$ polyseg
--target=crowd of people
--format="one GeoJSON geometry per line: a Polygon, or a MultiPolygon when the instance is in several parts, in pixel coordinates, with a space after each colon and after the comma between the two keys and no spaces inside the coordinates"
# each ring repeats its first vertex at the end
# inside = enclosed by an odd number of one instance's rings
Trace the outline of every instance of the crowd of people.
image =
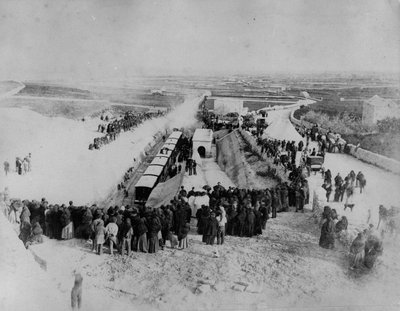
{"type": "Polygon", "coordinates": [[[124,116],[120,119],[116,119],[109,122],[109,117],[101,115],[100,119],[109,123],[104,124],[99,124],[97,131],[101,133],[105,133],[105,135],[101,137],[94,138],[93,142],[89,146],[89,150],[98,149],[102,146],[107,144],[115,140],[122,131],[126,132],[137,126],[146,120],[156,117],[162,116],[164,113],[160,111],[156,113],[139,113],[135,114],[131,112],[126,112],[124,116]]]}
{"type": "Polygon", "coordinates": [[[302,137],[306,138],[306,144],[308,147],[310,140],[318,143],[319,150],[323,153],[330,152],[328,153],[340,152],[344,152],[344,147],[347,143],[342,139],[340,134],[333,132],[329,129],[330,130],[325,130],[316,124],[315,124],[310,127],[297,127],[296,129],[302,137]]]}
{"type": "Polygon", "coordinates": [[[197,218],[197,232],[203,236],[203,242],[207,244],[223,244],[225,235],[252,237],[262,233],[268,219],[277,217],[277,213],[288,211],[289,206],[295,206],[297,211],[304,211],[304,204],[308,203],[309,197],[308,188],[305,183],[291,195],[292,188],[284,182],[273,189],[257,190],[249,190],[230,187],[226,189],[219,183],[212,188],[206,187],[200,191],[191,190],[187,191],[182,187],[178,195],[167,205],[159,208],[120,206],[111,207],[106,210],[99,208],[95,205],[89,206],[75,206],[71,200],[68,205],[49,204],[44,197],[41,201],[15,200],[9,203],[4,212],[11,222],[20,224],[20,238],[26,246],[35,243],[41,243],[43,234],[52,239],[64,240],[74,238],[80,238],[92,241],[93,250],[101,254],[105,243],[109,248],[111,254],[115,248],[122,253],[126,250],[128,254],[132,251],[137,251],[154,253],[165,246],[167,240],[172,247],[188,248],[187,234],[190,230],[191,218],[197,218]],[[194,204],[201,204],[198,209],[194,204]]]}
{"type": "MultiPolygon", "coordinates": [[[[348,208],[352,211],[355,205],[353,200],[355,188],[359,188],[361,194],[366,185],[366,179],[363,173],[360,170],[357,175],[355,173],[352,169],[349,174],[344,178],[339,173],[335,176],[334,181],[334,195],[333,202],[343,202],[345,196],[344,211],[348,208]]],[[[332,174],[329,168],[326,172],[322,170],[322,175],[324,179],[324,182],[322,186],[325,189],[327,202],[329,202],[331,194],[333,190],[332,181],[332,174]]]]}
{"type": "Polygon", "coordinates": [[[272,139],[263,139],[259,138],[258,143],[261,147],[261,153],[266,156],[274,159],[274,164],[279,165],[283,165],[286,169],[290,171],[295,169],[296,163],[296,155],[297,151],[303,152],[305,148],[303,141],[299,141],[296,145],[295,141],[291,141],[272,139]]]}
{"type": "Polygon", "coordinates": [[[277,213],[289,211],[289,207],[295,207],[296,212],[300,211],[304,213],[304,205],[309,203],[309,192],[307,180],[303,180],[297,187],[293,188],[293,186],[284,182],[273,188],[261,190],[251,189],[242,189],[231,187],[227,189],[223,188],[219,183],[212,188],[206,187],[205,191],[195,191],[195,189],[190,190],[187,194],[185,189],[181,190],[183,196],[188,198],[188,203],[191,209],[196,216],[197,222],[197,232],[203,235],[203,241],[213,244],[216,236],[217,242],[222,241],[225,235],[245,237],[250,237],[261,234],[266,225],[268,219],[277,217],[277,213]],[[217,225],[213,218],[216,218],[219,224],[217,225]],[[210,240],[208,236],[212,237],[210,240]]]}
{"type": "MultiPolygon", "coordinates": [[[[28,155],[23,158],[19,157],[16,157],[15,162],[15,172],[19,175],[24,175],[31,171],[31,153],[28,154],[28,155]]],[[[3,166],[4,166],[4,170],[6,177],[10,172],[10,168],[11,170],[10,164],[8,161],[4,161],[3,166]]]]}
{"type": "MultiPolygon", "coordinates": [[[[360,269],[364,267],[371,269],[374,265],[377,258],[383,253],[383,245],[382,240],[373,224],[369,224],[369,227],[359,232],[356,238],[352,241],[349,252],[350,256],[350,269],[360,269]]],[[[338,219],[338,215],[335,209],[331,209],[329,206],[325,206],[322,216],[322,220],[321,233],[319,241],[319,245],[324,248],[330,249],[334,249],[335,245],[335,240],[339,238],[341,233],[348,229],[348,221],[346,216],[342,216],[340,220],[338,219]]]]}

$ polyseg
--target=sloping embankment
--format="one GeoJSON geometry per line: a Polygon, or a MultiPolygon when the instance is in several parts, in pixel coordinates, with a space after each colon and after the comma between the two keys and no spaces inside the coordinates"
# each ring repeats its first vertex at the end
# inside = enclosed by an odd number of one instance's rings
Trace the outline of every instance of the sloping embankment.
{"type": "Polygon", "coordinates": [[[245,172],[245,167],[241,156],[241,152],[238,140],[236,136],[235,131],[230,133],[219,139],[216,139],[217,162],[220,167],[239,188],[245,188],[247,184],[247,180],[245,172]]]}
{"type": "Polygon", "coordinates": [[[0,217],[0,234],[2,250],[0,254],[0,272],[1,276],[0,285],[0,310],[68,310],[69,300],[69,294],[64,295],[58,291],[48,275],[40,268],[29,251],[25,249],[22,242],[18,239],[17,235],[12,226],[7,220],[1,212],[0,217]]]}

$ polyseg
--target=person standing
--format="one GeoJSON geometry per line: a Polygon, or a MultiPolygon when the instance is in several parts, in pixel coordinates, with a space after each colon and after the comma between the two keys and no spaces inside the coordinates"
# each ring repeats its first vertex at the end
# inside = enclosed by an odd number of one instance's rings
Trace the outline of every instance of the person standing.
{"type": "Polygon", "coordinates": [[[76,310],[81,308],[82,300],[82,286],[83,278],[80,273],[76,273],[75,276],[75,280],[74,285],[71,291],[71,304],[72,310],[76,310]]]}
{"type": "Polygon", "coordinates": [[[74,237],[73,228],[73,223],[71,220],[71,215],[70,211],[67,207],[63,205],[62,208],[60,218],[61,225],[62,229],[61,234],[61,239],[66,240],[71,239],[74,237]]]}
{"type": "Polygon", "coordinates": [[[9,162],[7,161],[4,162],[4,167],[5,175],[7,176],[9,172],[10,166],[9,162]]]}
{"type": "Polygon", "coordinates": [[[218,225],[218,219],[217,221],[215,212],[211,212],[210,218],[208,220],[206,228],[206,236],[208,237],[206,243],[208,245],[214,245],[215,239],[217,235],[219,223],[218,225]]]}
{"type": "Polygon", "coordinates": [[[148,223],[148,252],[151,253],[156,253],[159,249],[159,244],[158,233],[161,229],[162,228],[161,223],[157,215],[155,210],[154,209],[151,213],[148,223]]]}
{"type": "Polygon", "coordinates": [[[95,230],[95,237],[94,241],[96,246],[96,250],[98,255],[102,255],[103,251],[103,245],[105,241],[105,230],[103,221],[99,222],[98,223],[95,230]]]}
{"type": "Polygon", "coordinates": [[[353,200],[354,188],[349,185],[348,186],[346,190],[346,198],[344,206],[344,209],[345,211],[348,206],[352,212],[354,205],[355,205],[353,200]]]}
{"type": "Polygon", "coordinates": [[[364,233],[360,232],[354,240],[350,248],[351,261],[351,265],[350,269],[360,268],[363,264],[365,255],[365,250],[366,238],[364,233]]]}
{"type": "Polygon", "coordinates": [[[133,233],[133,229],[131,224],[131,220],[130,218],[126,218],[124,224],[122,225],[121,236],[122,241],[120,251],[123,256],[125,252],[125,248],[127,251],[127,255],[130,256],[131,250],[131,246],[133,233]]]}
{"type": "Polygon", "coordinates": [[[366,184],[366,180],[364,174],[360,171],[357,175],[356,179],[360,188],[360,192],[361,194],[366,184]]]}
{"type": "MultiPolygon", "coordinates": [[[[281,192],[280,190],[281,197],[282,211],[287,212],[289,208],[289,193],[287,183],[285,182],[281,187],[281,192]]],[[[264,225],[263,227],[265,227],[264,225]]]]}
{"type": "Polygon", "coordinates": [[[222,245],[224,243],[225,231],[225,226],[227,221],[226,214],[225,210],[223,206],[220,206],[221,215],[218,217],[218,223],[219,225],[217,235],[217,243],[218,245],[222,245]]]}
{"type": "Polygon", "coordinates": [[[189,176],[191,176],[193,171],[193,164],[192,159],[188,159],[188,164],[189,176]]]}
{"type": "Polygon", "coordinates": [[[270,218],[276,218],[277,211],[278,205],[278,201],[276,191],[273,189],[271,189],[271,195],[272,203],[271,201],[272,217],[270,218]]]}
{"type": "Polygon", "coordinates": [[[116,223],[116,217],[114,216],[112,216],[109,223],[107,225],[105,229],[106,239],[108,241],[110,250],[110,254],[113,255],[113,250],[114,244],[117,248],[118,244],[117,236],[118,234],[118,226],[116,223]]]}
{"type": "Polygon", "coordinates": [[[327,179],[325,179],[325,181],[323,185],[322,184],[322,188],[324,188],[326,192],[326,197],[328,203],[329,201],[329,200],[332,190],[332,186],[329,180],[327,179]]]}
{"type": "Polygon", "coordinates": [[[319,242],[319,246],[329,249],[333,249],[335,240],[334,235],[335,235],[334,230],[335,229],[333,220],[331,214],[329,214],[326,219],[326,220],[323,224],[321,229],[321,233],[319,242]]]}
{"type": "MultiPolygon", "coordinates": [[[[101,242],[101,246],[104,242],[104,232],[103,233],[99,232],[97,228],[101,225],[102,225],[104,231],[104,222],[101,218],[101,216],[100,214],[96,214],[96,219],[92,222],[91,222],[90,226],[92,234],[92,251],[96,251],[99,254],[100,251],[98,245],[97,240],[96,240],[98,236],[102,237],[103,242],[101,242]]],[[[102,247],[101,249],[101,254],[102,252],[102,247]]]]}
{"type": "Polygon", "coordinates": [[[133,242],[133,249],[139,251],[146,253],[148,252],[148,249],[147,238],[146,234],[148,230],[145,222],[145,218],[141,218],[138,214],[136,210],[134,210],[132,214],[132,225],[134,229],[135,238],[133,242]]]}
{"type": "Polygon", "coordinates": [[[195,175],[197,175],[197,171],[196,170],[197,164],[195,160],[192,161],[193,173],[195,175]]]}

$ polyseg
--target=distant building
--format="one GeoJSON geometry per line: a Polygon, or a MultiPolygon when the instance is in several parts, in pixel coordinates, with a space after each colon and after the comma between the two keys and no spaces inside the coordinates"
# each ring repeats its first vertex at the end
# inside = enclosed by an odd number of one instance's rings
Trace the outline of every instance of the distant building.
{"type": "Polygon", "coordinates": [[[282,85],[267,85],[266,84],[265,89],[267,92],[279,94],[285,91],[286,91],[286,87],[282,85]]]}
{"type": "Polygon", "coordinates": [[[376,124],[378,120],[381,120],[390,117],[400,118],[400,105],[396,103],[390,99],[386,99],[382,98],[376,95],[371,98],[365,101],[363,104],[362,122],[365,124],[376,124]]]}
{"type": "Polygon", "coordinates": [[[165,91],[166,92],[164,88],[158,90],[157,89],[155,90],[151,90],[151,94],[153,95],[157,95],[161,96],[165,95],[165,91]]]}
{"type": "Polygon", "coordinates": [[[310,98],[310,96],[308,92],[306,91],[301,91],[300,94],[300,96],[307,98],[310,98]]]}
{"type": "Polygon", "coordinates": [[[213,137],[213,131],[210,129],[196,129],[192,138],[193,146],[193,152],[197,151],[202,158],[208,157],[212,156],[211,149],[213,137]]]}

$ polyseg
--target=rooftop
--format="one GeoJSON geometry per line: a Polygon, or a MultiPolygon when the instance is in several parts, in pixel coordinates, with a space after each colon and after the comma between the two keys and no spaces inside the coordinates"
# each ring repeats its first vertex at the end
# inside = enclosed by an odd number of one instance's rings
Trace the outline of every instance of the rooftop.
{"type": "Polygon", "coordinates": [[[374,96],[367,100],[366,101],[369,105],[376,106],[392,106],[397,104],[391,99],[386,99],[381,97],[377,95],[374,95],[374,96]]]}
{"type": "Polygon", "coordinates": [[[213,133],[211,129],[196,129],[193,136],[192,140],[195,141],[212,141],[212,137],[213,133]]]}

